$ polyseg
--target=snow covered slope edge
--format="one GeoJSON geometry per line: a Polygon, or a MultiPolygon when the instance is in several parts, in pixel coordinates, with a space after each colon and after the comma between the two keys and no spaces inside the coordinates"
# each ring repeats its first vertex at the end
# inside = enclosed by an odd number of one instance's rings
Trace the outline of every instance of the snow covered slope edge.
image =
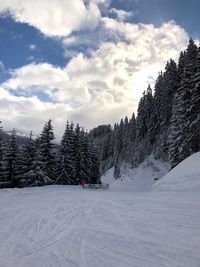
{"type": "Polygon", "coordinates": [[[153,189],[153,190],[160,191],[199,191],[200,193],[200,152],[199,152],[192,155],[180,163],[160,180],[154,184],[153,189]]]}

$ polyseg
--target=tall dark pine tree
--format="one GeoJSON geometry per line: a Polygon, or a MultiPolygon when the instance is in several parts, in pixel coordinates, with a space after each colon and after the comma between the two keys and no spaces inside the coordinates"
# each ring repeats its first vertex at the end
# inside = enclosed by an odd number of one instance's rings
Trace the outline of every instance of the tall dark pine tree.
{"type": "MultiPolygon", "coordinates": [[[[0,125],[0,182],[3,182],[4,180],[4,149],[3,142],[2,133],[2,129],[0,125]]],[[[1,121],[0,123],[1,125],[1,121]]]]}
{"type": "Polygon", "coordinates": [[[42,159],[40,151],[38,144],[39,140],[37,138],[34,143],[35,149],[36,149],[35,152],[33,160],[31,166],[29,166],[30,170],[22,175],[22,180],[20,180],[20,186],[24,187],[25,186],[40,186],[52,184],[52,180],[47,176],[47,174],[43,168],[43,163],[41,159],[42,159]]]}
{"type": "Polygon", "coordinates": [[[42,169],[50,179],[55,180],[55,164],[54,151],[54,147],[53,140],[55,139],[53,131],[53,126],[52,128],[51,120],[49,120],[45,125],[42,131],[40,138],[40,156],[42,164],[42,169]]]}
{"type": "Polygon", "coordinates": [[[136,152],[135,156],[136,160],[137,163],[141,163],[147,155],[151,152],[152,148],[152,143],[151,138],[152,134],[150,130],[151,128],[151,120],[152,116],[154,99],[153,100],[152,91],[150,85],[149,85],[146,92],[143,93],[143,97],[141,99],[139,103],[138,110],[138,114],[136,122],[137,127],[136,136],[136,152]]]}
{"type": "Polygon", "coordinates": [[[56,183],[61,184],[73,184],[73,176],[72,178],[74,168],[73,153],[73,147],[74,135],[73,124],[72,122],[70,126],[68,120],[67,122],[64,134],[62,138],[61,143],[59,154],[59,159],[58,166],[56,174],[56,183]]]}
{"type": "Polygon", "coordinates": [[[154,98],[153,111],[151,119],[151,126],[153,123],[153,127],[151,127],[151,136],[153,139],[152,141],[154,142],[156,138],[159,134],[161,130],[162,116],[161,118],[162,112],[161,112],[163,101],[164,86],[163,81],[163,72],[159,73],[159,74],[155,84],[154,94],[154,98]]]}
{"type": "Polygon", "coordinates": [[[154,144],[154,153],[156,158],[160,158],[164,160],[168,160],[168,141],[169,127],[172,114],[172,105],[175,93],[177,92],[178,82],[178,73],[176,63],[171,59],[166,65],[164,73],[160,74],[155,86],[154,105],[153,118],[151,126],[152,132],[152,136],[154,144]],[[154,125],[155,122],[155,127],[154,125]]]}
{"type": "Polygon", "coordinates": [[[135,165],[135,147],[136,143],[135,145],[136,133],[136,121],[135,114],[133,113],[131,118],[129,122],[129,143],[128,148],[129,154],[129,158],[128,160],[132,167],[133,166],[135,165]]]}
{"type": "Polygon", "coordinates": [[[122,159],[126,162],[127,162],[130,155],[129,154],[129,133],[130,135],[129,130],[129,124],[127,116],[126,116],[124,120],[123,135],[123,146],[122,159]]]}
{"type": "Polygon", "coordinates": [[[137,140],[140,140],[144,138],[147,133],[147,128],[145,114],[146,113],[145,110],[145,106],[146,92],[144,92],[142,98],[140,100],[138,105],[137,118],[136,122],[137,126],[137,133],[136,131],[137,140]]]}
{"type": "Polygon", "coordinates": [[[34,183],[32,176],[33,172],[35,171],[36,153],[37,152],[36,143],[33,139],[32,134],[32,132],[31,132],[29,137],[23,147],[20,148],[17,159],[18,164],[17,175],[17,180],[18,186],[23,187],[34,183]]]}
{"type": "Polygon", "coordinates": [[[145,121],[147,129],[147,131],[148,137],[147,135],[149,147],[148,150],[151,149],[152,139],[153,141],[153,136],[151,136],[150,128],[151,126],[151,119],[153,111],[154,99],[152,94],[152,90],[150,86],[151,85],[149,85],[146,92],[145,103],[145,121]]]}
{"type": "Polygon", "coordinates": [[[178,84],[179,80],[178,75],[178,71],[176,63],[174,60],[170,59],[165,68],[165,72],[163,74],[163,92],[160,111],[161,111],[161,123],[162,131],[166,132],[166,131],[169,126],[172,114],[172,106],[173,100],[178,88],[178,84]]]}
{"type": "Polygon", "coordinates": [[[114,176],[116,179],[120,177],[120,166],[122,162],[123,145],[124,137],[124,123],[123,119],[121,119],[120,124],[115,126],[114,131],[114,176]]]}
{"type": "Polygon", "coordinates": [[[90,147],[91,163],[90,178],[89,182],[92,184],[97,184],[101,183],[100,176],[100,159],[99,161],[100,156],[99,149],[93,145],[90,147]]]}
{"type": "Polygon", "coordinates": [[[92,169],[92,163],[93,163],[91,147],[92,146],[89,142],[87,133],[83,133],[85,132],[82,130],[82,144],[81,159],[82,165],[81,163],[83,174],[83,178],[86,183],[90,183],[93,176],[93,173],[91,172],[95,171],[92,169]]]}
{"type": "Polygon", "coordinates": [[[195,66],[196,66],[195,70],[195,74],[193,75],[191,83],[191,87],[193,88],[192,93],[191,100],[190,113],[189,122],[190,120],[189,131],[190,135],[189,139],[190,145],[191,150],[194,152],[200,151],[200,47],[199,47],[195,66]]]}
{"type": "Polygon", "coordinates": [[[24,172],[28,172],[31,171],[33,165],[34,159],[35,161],[36,152],[37,148],[36,147],[35,141],[33,140],[33,136],[32,132],[31,132],[28,140],[24,148],[24,159],[26,159],[26,161],[24,161],[24,172]]]}
{"type": "Polygon", "coordinates": [[[185,53],[184,58],[184,64],[179,71],[181,75],[180,79],[180,83],[176,94],[174,98],[173,104],[171,124],[170,130],[169,141],[169,157],[172,167],[176,166],[178,163],[187,157],[193,152],[190,146],[190,124],[191,126],[190,117],[190,112],[193,90],[191,86],[192,82],[192,78],[195,72],[197,52],[197,47],[192,39],[190,39],[189,44],[185,53]]]}
{"type": "Polygon", "coordinates": [[[6,180],[11,183],[12,186],[16,186],[16,184],[15,180],[18,168],[17,162],[17,158],[18,152],[16,138],[16,132],[14,128],[11,136],[9,144],[7,150],[5,160],[5,170],[6,180]]]}
{"type": "Polygon", "coordinates": [[[84,176],[82,162],[82,135],[81,130],[79,124],[77,124],[75,130],[73,144],[72,143],[73,153],[72,158],[74,163],[73,170],[73,183],[75,184],[79,184],[82,179],[84,179],[84,176]]]}

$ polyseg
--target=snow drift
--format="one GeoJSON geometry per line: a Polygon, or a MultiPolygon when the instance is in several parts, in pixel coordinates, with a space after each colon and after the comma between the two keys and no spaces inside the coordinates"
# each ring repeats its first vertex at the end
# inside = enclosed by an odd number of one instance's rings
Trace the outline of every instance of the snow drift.
{"type": "Polygon", "coordinates": [[[179,164],[160,180],[153,185],[153,189],[157,191],[200,191],[200,152],[199,152],[192,155],[183,161],[179,164]]]}
{"type": "Polygon", "coordinates": [[[152,187],[155,182],[155,180],[159,179],[169,172],[170,166],[168,163],[157,160],[156,161],[152,154],[150,156],[146,158],[146,160],[137,167],[135,168],[131,168],[130,166],[126,165],[122,166],[121,171],[121,176],[119,179],[115,180],[113,177],[113,172],[114,172],[113,168],[107,171],[105,175],[101,178],[102,182],[110,184],[110,188],[114,190],[118,190],[119,191],[124,190],[141,192],[142,191],[151,191],[152,187]]]}

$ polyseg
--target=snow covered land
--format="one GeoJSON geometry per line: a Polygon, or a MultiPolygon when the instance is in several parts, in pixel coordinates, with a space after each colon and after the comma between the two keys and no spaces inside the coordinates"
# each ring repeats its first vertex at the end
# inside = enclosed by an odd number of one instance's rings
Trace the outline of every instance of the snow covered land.
{"type": "Polygon", "coordinates": [[[112,170],[102,179],[111,183],[109,190],[95,190],[83,189],[78,186],[50,186],[35,188],[13,189],[0,189],[0,267],[33,267],[37,266],[56,267],[138,267],[159,267],[163,266],[170,267],[200,267],[200,156],[199,152],[184,161],[160,180],[155,182],[155,178],[159,178],[168,171],[169,166],[154,160],[150,158],[133,171],[124,170],[121,179],[115,181],[111,178],[112,170]]]}

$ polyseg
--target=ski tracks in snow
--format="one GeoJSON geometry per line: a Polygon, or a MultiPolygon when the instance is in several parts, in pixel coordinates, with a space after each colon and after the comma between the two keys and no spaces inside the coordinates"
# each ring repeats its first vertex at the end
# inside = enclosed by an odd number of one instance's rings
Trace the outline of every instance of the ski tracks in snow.
{"type": "Polygon", "coordinates": [[[63,187],[51,187],[24,189],[15,192],[5,190],[0,191],[1,204],[0,211],[0,267],[33,267],[37,266],[46,267],[145,267],[200,267],[199,249],[200,245],[200,209],[199,204],[200,198],[197,194],[185,195],[154,193],[147,193],[135,194],[131,192],[124,193],[108,191],[84,191],[76,187],[63,187]]]}

